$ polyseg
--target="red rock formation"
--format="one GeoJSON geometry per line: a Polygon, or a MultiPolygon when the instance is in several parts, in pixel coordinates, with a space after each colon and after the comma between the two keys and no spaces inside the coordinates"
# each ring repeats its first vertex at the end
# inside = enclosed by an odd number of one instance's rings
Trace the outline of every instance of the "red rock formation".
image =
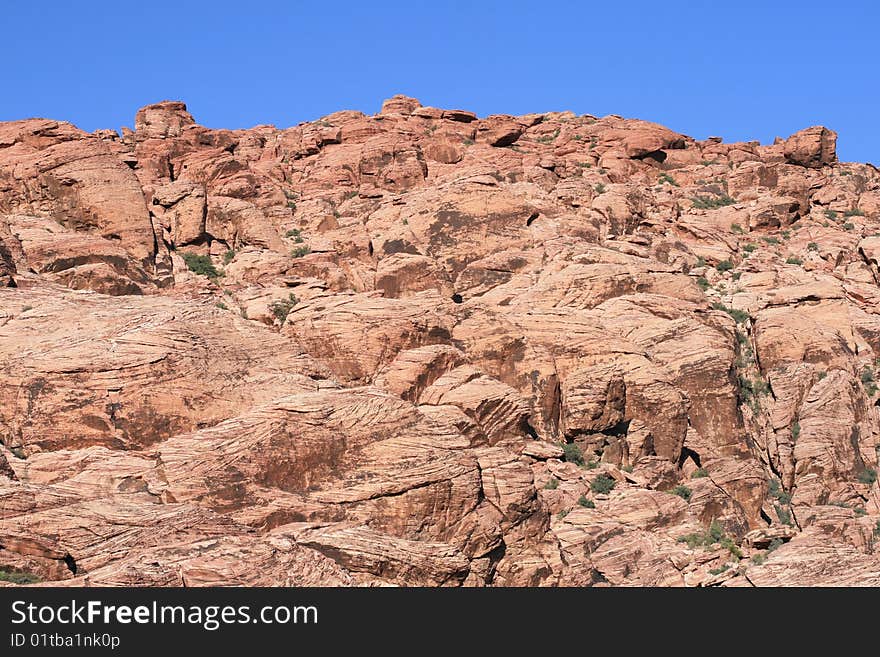
{"type": "Polygon", "coordinates": [[[810,127],[775,145],[698,141],[645,121],[558,113],[478,118],[471,112],[424,107],[415,99],[395,95],[375,117],[348,110],[287,129],[211,130],[198,125],[181,102],[161,102],[138,111],[134,131],[84,133],[65,123],[36,119],[0,124],[0,521],[0,571],[27,571],[46,581],[75,585],[344,585],[386,583],[460,586],[637,585],[880,585],[879,385],[880,369],[880,173],[869,165],[837,162],[834,131],[810,127]]]}

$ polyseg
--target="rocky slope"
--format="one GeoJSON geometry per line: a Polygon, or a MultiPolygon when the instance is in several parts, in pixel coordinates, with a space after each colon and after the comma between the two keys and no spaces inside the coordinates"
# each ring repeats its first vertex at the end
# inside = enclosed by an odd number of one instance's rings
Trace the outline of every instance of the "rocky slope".
{"type": "Polygon", "coordinates": [[[373,116],[347,110],[288,129],[211,130],[198,125],[180,101],[141,108],[133,131],[84,133],[68,123],[34,119],[0,125],[0,580],[79,585],[309,585],[410,584],[458,586],[651,585],[880,585],[880,410],[880,172],[871,165],[837,162],[834,131],[814,126],[770,145],[700,141],[644,121],[561,113],[479,118],[467,111],[434,109],[398,95],[373,116]]]}

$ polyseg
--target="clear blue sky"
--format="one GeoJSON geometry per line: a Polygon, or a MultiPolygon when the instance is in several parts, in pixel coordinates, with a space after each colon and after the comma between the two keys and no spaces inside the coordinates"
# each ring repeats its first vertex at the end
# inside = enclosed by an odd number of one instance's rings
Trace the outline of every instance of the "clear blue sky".
{"type": "Polygon", "coordinates": [[[666,0],[640,1],[420,2],[268,2],[100,1],[84,2],[5,2],[2,11],[0,121],[35,116],[69,120],[86,130],[131,126],[137,107],[163,99],[184,99],[198,122],[211,127],[249,127],[263,122],[285,127],[341,109],[377,112],[384,97],[403,92],[433,106],[474,110],[478,115],[563,110],[600,115],[613,113],[656,121],[697,138],[720,134],[728,141],[756,139],[766,143],[810,125],[823,124],[838,131],[840,159],[880,163],[880,9],[873,0],[824,2],[809,0],[711,2],[666,0]]]}

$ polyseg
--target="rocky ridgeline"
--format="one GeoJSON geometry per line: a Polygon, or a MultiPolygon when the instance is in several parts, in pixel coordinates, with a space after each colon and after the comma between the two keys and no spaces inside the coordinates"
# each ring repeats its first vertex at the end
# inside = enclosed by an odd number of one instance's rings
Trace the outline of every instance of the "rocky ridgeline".
{"type": "Polygon", "coordinates": [[[697,140],[645,121],[558,113],[479,118],[469,111],[433,109],[398,95],[373,116],[346,110],[288,129],[211,130],[198,125],[181,102],[163,102],[138,111],[134,131],[84,133],[68,123],[34,119],[0,125],[0,581],[106,585],[344,585],[389,583],[439,585],[880,585],[880,486],[877,482],[880,357],[880,173],[872,165],[837,162],[834,131],[815,126],[771,145],[697,140]]]}

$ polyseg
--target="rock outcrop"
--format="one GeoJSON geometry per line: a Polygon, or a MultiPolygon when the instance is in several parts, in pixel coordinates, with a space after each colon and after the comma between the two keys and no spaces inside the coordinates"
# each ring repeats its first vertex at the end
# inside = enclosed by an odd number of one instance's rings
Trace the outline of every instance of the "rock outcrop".
{"type": "Polygon", "coordinates": [[[772,145],[700,141],[645,121],[561,113],[480,117],[463,110],[426,107],[411,97],[394,96],[373,116],[347,110],[287,129],[211,130],[199,125],[182,102],[163,101],[137,111],[134,130],[83,132],[67,123],[38,119],[0,123],[0,570],[1,578],[73,585],[779,586],[880,584],[880,239],[880,173],[872,165],[837,162],[834,131],[812,126],[772,145]]]}

